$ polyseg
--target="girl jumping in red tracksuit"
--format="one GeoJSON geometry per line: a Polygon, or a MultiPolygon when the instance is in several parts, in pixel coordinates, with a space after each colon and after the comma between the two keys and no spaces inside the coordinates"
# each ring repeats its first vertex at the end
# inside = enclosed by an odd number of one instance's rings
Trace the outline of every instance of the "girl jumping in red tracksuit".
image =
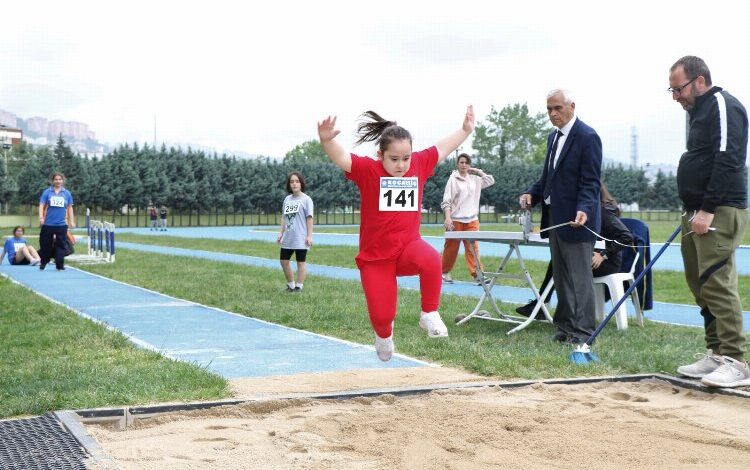
{"type": "Polygon", "coordinates": [[[351,180],[359,187],[361,204],[360,250],[356,258],[367,303],[371,323],[376,334],[375,347],[379,358],[387,362],[395,351],[392,332],[397,302],[397,276],[406,276],[419,274],[422,310],[419,325],[432,337],[448,337],[448,331],[438,312],[441,284],[441,258],[437,251],[421,239],[419,231],[424,183],[433,175],[434,167],[454,151],[474,130],[475,120],[472,106],[468,106],[461,128],[448,135],[426,150],[412,153],[412,137],[407,130],[371,111],[364,113],[365,121],[358,125],[358,140],[355,145],[370,141],[377,142],[377,160],[348,153],[335,139],[341,130],[335,129],[336,118],[329,116],[318,124],[319,138],[326,153],[335,164],[345,171],[346,178],[351,180]]]}

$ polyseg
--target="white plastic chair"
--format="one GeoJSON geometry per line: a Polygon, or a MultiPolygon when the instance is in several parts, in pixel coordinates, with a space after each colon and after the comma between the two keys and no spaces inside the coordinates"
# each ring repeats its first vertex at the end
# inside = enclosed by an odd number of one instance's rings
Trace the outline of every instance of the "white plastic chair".
{"type": "MultiPolygon", "coordinates": [[[[639,253],[636,253],[631,266],[629,272],[611,274],[606,276],[596,277],[593,280],[595,288],[596,300],[596,316],[597,322],[601,322],[604,316],[605,296],[605,292],[604,288],[606,284],[609,291],[613,307],[623,296],[625,292],[624,282],[631,284],[634,282],[634,273],[636,265],[639,259],[639,253]]],[[[628,328],[627,311],[626,304],[624,301],[617,311],[615,317],[618,330],[623,330],[628,328]]],[[[630,296],[635,308],[637,322],[642,328],[643,324],[643,314],[638,295],[637,289],[634,288],[630,296]]]]}

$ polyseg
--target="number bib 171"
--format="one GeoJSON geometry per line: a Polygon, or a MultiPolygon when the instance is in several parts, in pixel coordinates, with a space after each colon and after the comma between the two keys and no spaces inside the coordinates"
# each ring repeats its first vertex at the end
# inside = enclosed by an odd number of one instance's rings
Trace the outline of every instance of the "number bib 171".
{"type": "Polygon", "coordinates": [[[380,177],[379,211],[419,211],[417,206],[419,201],[418,192],[419,190],[417,177],[402,178],[392,177],[380,177]]]}

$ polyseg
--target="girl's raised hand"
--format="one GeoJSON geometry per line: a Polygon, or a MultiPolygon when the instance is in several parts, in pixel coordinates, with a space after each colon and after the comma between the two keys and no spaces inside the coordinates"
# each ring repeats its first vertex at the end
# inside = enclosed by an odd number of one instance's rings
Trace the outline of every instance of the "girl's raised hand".
{"type": "Polygon", "coordinates": [[[336,117],[329,116],[321,122],[318,122],[318,128],[319,138],[322,144],[332,140],[342,131],[335,129],[336,117]]]}
{"type": "Polygon", "coordinates": [[[470,133],[474,131],[475,125],[475,118],[473,109],[473,105],[469,105],[466,112],[463,123],[462,128],[465,132],[470,133]]]}

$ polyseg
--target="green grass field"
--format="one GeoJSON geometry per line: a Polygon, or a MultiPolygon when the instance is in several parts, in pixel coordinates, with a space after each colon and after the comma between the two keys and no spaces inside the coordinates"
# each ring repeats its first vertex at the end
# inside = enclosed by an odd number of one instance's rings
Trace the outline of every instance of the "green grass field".
{"type": "Polygon", "coordinates": [[[139,404],[168,401],[206,400],[229,396],[227,381],[217,375],[190,364],[173,361],[155,353],[137,348],[122,335],[78,316],[66,308],[50,302],[2,277],[0,281],[0,297],[3,302],[0,317],[0,417],[41,414],[51,410],[88,408],[112,405],[139,404]]]}
{"type": "MultiPolygon", "coordinates": [[[[173,237],[157,237],[122,233],[118,235],[118,240],[122,241],[221,252],[274,259],[278,259],[278,246],[268,242],[222,240],[218,247],[216,241],[208,239],[173,237]]],[[[655,270],[653,274],[653,283],[655,287],[654,300],[673,303],[692,304],[693,299],[687,288],[682,272],[655,270]]],[[[355,268],[354,258],[358,248],[351,246],[316,245],[311,253],[308,262],[315,264],[355,268]]],[[[536,284],[540,284],[546,270],[547,262],[527,260],[526,265],[536,284]]],[[[740,298],[745,309],[750,309],[750,276],[740,276],[739,285],[740,298]]],[[[454,278],[458,280],[470,280],[461,254],[453,271],[454,278]]],[[[485,267],[498,266],[502,260],[496,256],[489,256],[485,253],[482,257],[485,267]]],[[[507,268],[508,272],[518,272],[518,261],[511,260],[507,268]]],[[[501,280],[502,285],[523,286],[523,281],[501,280]]]]}
{"type": "MultiPolygon", "coordinates": [[[[447,341],[428,338],[417,324],[420,309],[419,292],[399,290],[399,307],[394,338],[398,352],[423,359],[501,378],[537,378],[646,372],[673,372],[678,364],[691,358],[693,353],[701,349],[702,333],[700,329],[648,323],[646,327],[617,331],[613,325],[607,328],[596,345],[603,359],[601,363],[582,368],[571,363],[567,358],[572,348],[551,342],[552,329],[550,325],[538,323],[515,335],[507,336],[510,324],[474,321],[462,326],[453,325],[454,314],[470,311],[475,303],[474,299],[452,295],[442,295],[441,311],[452,336],[447,341]]],[[[368,320],[363,296],[358,282],[315,277],[307,278],[305,292],[298,294],[285,294],[280,270],[275,270],[218,262],[209,271],[200,263],[184,258],[122,250],[116,264],[86,266],[87,270],[125,282],[145,287],[174,296],[217,307],[272,322],[366,344],[373,344],[374,336],[368,320]],[[165,276],[163,267],[168,264],[170,276],[165,276]]]]}
{"type": "MultiPolygon", "coordinates": [[[[188,400],[213,399],[229,396],[227,381],[194,365],[174,362],[152,352],[137,349],[123,337],[39,297],[3,278],[0,285],[3,310],[0,314],[0,353],[4,358],[0,371],[0,417],[42,413],[49,410],[188,400]]],[[[702,330],[647,322],[644,328],[634,327],[617,332],[612,321],[594,345],[603,362],[586,367],[576,366],[567,359],[572,347],[551,342],[552,326],[538,322],[518,333],[507,337],[510,324],[476,320],[457,327],[452,320],[456,314],[470,311],[476,300],[453,295],[442,296],[441,312],[452,336],[447,340],[429,339],[417,324],[420,301],[418,291],[400,290],[395,335],[397,351],[415,357],[502,379],[530,379],[652,372],[674,373],[676,366],[689,360],[704,347],[702,330]]],[[[269,321],[369,345],[374,340],[359,283],[311,276],[302,294],[284,294],[282,271],[220,262],[210,264],[189,259],[120,249],[116,264],[80,267],[111,278],[182,298],[269,321]]],[[[120,234],[119,240],[226,252],[277,259],[279,250],[275,243],[207,240],[120,234]]],[[[656,271],[657,300],[691,304],[681,273],[656,271]]],[[[309,262],[354,268],[355,246],[316,246],[309,262]]],[[[539,281],[546,264],[542,262],[528,262],[533,276],[539,281]]],[[[750,305],[747,276],[740,281],[744,305],[750,305]]],[[[455,273],[460,280],[469,278],[460,259],[455,273]]],[[[484,263],[498,263],[500,258],[487,256],[484,263]]],[[[506,311],[515,305],[500,305],[506,311]]]]}

